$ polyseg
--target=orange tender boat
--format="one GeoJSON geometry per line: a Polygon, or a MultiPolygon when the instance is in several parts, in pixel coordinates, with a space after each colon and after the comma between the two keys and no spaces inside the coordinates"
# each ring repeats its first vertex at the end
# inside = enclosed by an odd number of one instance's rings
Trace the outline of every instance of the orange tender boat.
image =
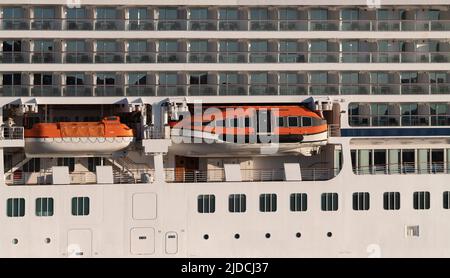
{"type": "MultiPolygon", "coordinates": [[[[190,120],[172,121],[168,124],[174,129],[179,130],[183,129],[190,132],[183,132],[192,136],[200,136],[204,138],[214,138],[215,135],[222,140],[230,134],[233,138],[262,134],[268,132],[278,136],[279,142],[292,143],[298,142],[307,143],[322,142],[327,140],[327,122],[318,112],[313,111],[306,107],[298,105],[279,105],[272,106],[259,105],[255,106],[223,106],[213,107],[221,111],[218,113],[205,113],[200,116],[194,116],[190,120]],[[266,131],[260,129],[260,124],[266,125],[266,131]],[[255,118],[257,123],[252,123],[251,117],[255,118]],[[265,117],[261,118],[260,113],[265,113],[265,117]]],[[[249,140],[245,139],[244,142],[249,140]]]]}
{"type": "Polygon", "coordinates": [[[104,118],[101,122],[69,122],[47,123],[35,123],[31,129],[25,129],[24,135],[25,139],[25,150],[28,155],[62,154],[85,155],[108,154],[125,149],[129,146],[134,139],[134,135],[133,130],[126,125],[121,123],[118,116],[104,118]]]}

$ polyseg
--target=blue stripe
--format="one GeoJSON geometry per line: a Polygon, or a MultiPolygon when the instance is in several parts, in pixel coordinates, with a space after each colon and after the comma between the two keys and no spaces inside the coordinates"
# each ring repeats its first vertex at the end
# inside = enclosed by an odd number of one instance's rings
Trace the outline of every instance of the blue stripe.
{"type": "Polygon", "coordinates": [[[349,129],[341,129],[341,136],[346,137],[360,137],[383,136],[450,136],[450,128],[353,128],[349,129]]]}

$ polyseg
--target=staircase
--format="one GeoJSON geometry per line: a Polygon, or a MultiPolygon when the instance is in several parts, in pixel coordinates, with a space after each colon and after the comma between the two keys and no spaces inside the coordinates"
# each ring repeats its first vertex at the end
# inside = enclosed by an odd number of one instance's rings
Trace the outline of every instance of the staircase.
{"type": "Polygon", "coordinates": [[[113,171],[113,176],[114,184],[132,184],[136,183],[136,181],[134,177],[131,173],[114,168],[113,171]]]}

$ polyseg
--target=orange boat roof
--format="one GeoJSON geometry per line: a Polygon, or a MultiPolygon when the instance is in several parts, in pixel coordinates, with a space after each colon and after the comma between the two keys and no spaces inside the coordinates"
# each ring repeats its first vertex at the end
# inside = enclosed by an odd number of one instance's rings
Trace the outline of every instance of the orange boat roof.
{"type": "Polygon", "coordinates": [[[119,117],[115,116],[111,117],[105,117],[101,122],[68,122],[46,123],[35,123],[31,129],[25,129],[25,138],[52,138],[75,137],[133,137],[133,130],[126,125],[121,123],[119,117]]]}

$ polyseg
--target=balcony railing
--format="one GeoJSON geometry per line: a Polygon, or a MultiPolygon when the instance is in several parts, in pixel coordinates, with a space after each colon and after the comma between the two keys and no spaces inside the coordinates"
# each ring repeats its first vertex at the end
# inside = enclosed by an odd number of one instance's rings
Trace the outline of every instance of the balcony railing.
{"type": "Polygon", "coordinates": [[[23,140],[24,138],[24,128],[22,127],[1,127],[0,130],[0,140],[23,140]]]}
{"type": "Polygon", "coordinates": [[[102,30],[106,31],[117,30],[147,31],[151,30],[170,31],[174,30],[209,31],[323,31],[450,31],[450,20],[422,20],[418,19],[410,20],[344,20],[335,19],[321,20],[295,19],[291,20],[283,19],[269,19],[265,20],[249,19],[175,19],[171,20],[163,19],[145,19],[100,18],[95,19],[83,18],[12,18],[0,18],[2,30],[96,30],[102,30]]]}
{"type": "Polygon", "coordinates": [[[349,124],[352,126],[376,126],[380,127],[387,126],[445,126],[450,125],[450,114],[417,114],[413,115],[403,114],[389,114],[387,115],[349,115],[349,124]]]}
{"type": "Polygon", "coordinates": [[[292,52],[274,51],[264,52],[242,51],[235,52],[219,51],[202,51],[204,52],[193,51],[159,52],[153,51],[110,51],[106,52],[98,51],[79,51],[75,52],[69,51],[18,51],[12,52],[4,51],[0,53],[0,63],[114,63],[118,64],[127,63],[450,63],[450,52],[363,52],[335,52],[331,51],[327,52],[292,52]]]}
{"type": "MultiPolygon", "coordinates": [[[[5,174],[5,181],[7,185],[52,185],[53,183],[51,170],[43,170],[36,172],[25,172],[18,170],[14,172],[5,174]]],[[[154,174],[153,169],[148,170],[138,170],[130,172],[114,171],[113,176],[113,184],[121,184],[125,183],[129,184],[148,183],[152,182],[154,174]]],[[[97,184],[97,177],[95,172],[85,171],[78,171],[69,173],[70,181],[70,185],[97,184]]]]}
{"type": "Polygon", "coordinates": [[[79,97],[88,96],[185,96],[189,95],[193,96],[206,95],[247,95],[341,95],[358,94],[373,95],[382,94],[397,95],[402,94],[406,95],[411,94],[450,94],[450,84],[438,84],[426,83],[413,85],[395,84],[382,85],[372,84],[327,84],[285,83],[265,83],[261,84],[257,83],[240,84],[232,83],[228,84],[223,83],[219,84],[170,84],[112,85],[41,85],[0,85],[0,96],[7,97],[40,96],[58,97],[59,96],[75,96],[79,97]]]}
{"type": "Polygon", "coordinates": [[[353,167],[353,172],[358,175],[374,175],[381,174],[385,175],[400,174],[450,174],[450,164],[442,162],[418,163],[407,162],[399,164],[387,164],[375,165],[360,167],[353,167]]]}
{"type": "MultiPolygon", "coordinates": [[[[187,183],[210,182],[226,182],[225,173],[225,169],[203,170],[183,170],[165,169],[166,177],[166,182],[175,183],[187,183]]],[[[284,169],[277,168],[275,169],[241,169],[241,182],[260,182],[281,181],[285,181],[285,173],[284,169]]],[[[323,181],[332,179],[339,173],[340,169],[324,168],[302,168],[301,171],[302,181],[323,181]]]]}

